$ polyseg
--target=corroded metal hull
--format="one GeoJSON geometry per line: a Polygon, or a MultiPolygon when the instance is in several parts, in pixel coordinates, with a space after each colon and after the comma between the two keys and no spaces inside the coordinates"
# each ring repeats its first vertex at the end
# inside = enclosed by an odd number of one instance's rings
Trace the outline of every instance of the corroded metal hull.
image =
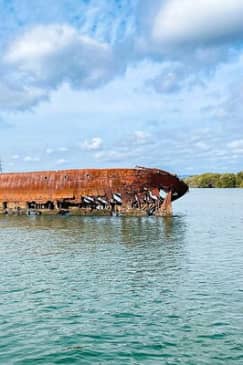
{"type": "Polygon", "coordinates": [[[170,205],[170,202],[179,198],[187,192],[188,186],[176,176],[159,169],[137,167],[132,169],[89,169],[35,172],[21,173],[4,173],[0,174],[0,205],[3,211],[27,209],[47,209],[51,210],[60,209],[70,209],[75,208],[95,210],[102,210],[126,212],[130,209],[149,211],[155,214],[163,213],[163,210],[168,210],[165,205],[170,205]],[[167,198],[162,198],[160,192],[161,190],[167,193],[167,198]]]}

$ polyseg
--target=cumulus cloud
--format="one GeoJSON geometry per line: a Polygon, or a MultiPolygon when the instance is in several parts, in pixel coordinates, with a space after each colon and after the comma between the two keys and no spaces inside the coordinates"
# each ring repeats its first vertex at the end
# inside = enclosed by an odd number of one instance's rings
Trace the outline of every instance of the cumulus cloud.
{"type": "Polygon", "coordinates": [[[229,142],[227,146],[232,150],[232,153],[236,153],[241,154],[243,153],[243,139],[238,139],[240,140],[234,140],[230,142],[229,142]]]}
{"type": "Polygon", "coordinates": [[[200,141],[199,141],[195,143],[195,147],[199,148],[198,149],[206,151],[209,150],[209,147],[207,143],[200,141]]]}
{"type": "Polygon", "coordinates": [[[69,150],[69,148],[64,146],[60,146],[62,147],[54,148],[49,148],[51,147],[46,148],[45,152],[47,155],[51,155],[55,153],[55,154],[58,153],[68,152],[69,150]]]}
{"type": "Polygon", "coordinates": [[[94,88],[103,84],[111,79],[117,71],[113,56],[112,49],[106,44],[98,42],[91,38],[79,34],[79,32],[72,27],[67,25],[50,25],[48,26],[36,26],[15,40],[10,46],[5,55],[5,60],[8,64],[13,65],[21,72],[27,76],[29,82],[41,86],[54,88],[63,82],[68,82],[75,87],[94,88]]]}
{"type": "MultiPolygon", "coordinates": [[[[46,91],[38,87],[26,85],[23,84],[21,80],[19,80],[17,75],[17,79],[10,82],[7,80],[0,80],[0,109],[5,111],[20,110],[18,111],[24,110],[30,108],[39,102],[47,99],[48,97],[46,91]]],[[[7,74],[10,76],[13,71],[11,70],[6,70],[7,74]]]]}
{"type": "MultiPolygon", "coordinates": [[[[30,28],[26,27],[25,31],[9,43],[0,59],[0,108],[6,110],[20,110],[29,109],[44,100],[48,100],[51,91],[56,89],[65,83],[76,89],[93,89],[101,87],[125,71],[129,62],[141,62],[145,57],[161,63],[172,61],[171,70],[163,68],[159,76],[150,80],[150,84],[157,92],[164,93],[176,92],[182,89],[187,81],[187,75],[194,75],[193,83],[199,82],[196,74],[225,60],[232,55],[232,49],[237,48],[237,41],[242,40],[243,32],[243,0],[144,0],[139,3],[136,13],[134,6],[130,7],[134,14],[126,19],[132,29],[131,18],[136,25],[132,36],[131,31],[126,39],[121,34],[120,24],[121,18],[116,14],[120,30],[117,34],[112,27],[113,36],[102,37],[99,32],[99,37],[89,29],[89,36],[73,25],[64,23],[36,25],[30,28]],[[173,65],[175,61],[181,63],[180,67],[173,65]],[[234,41],[233,45],[228,46],[228,41],[234,41]],[[103,38],[107,41],[97,40],[103,38]],[[184,70],[183,65],[188,66],[184,70]]],[[[125,35],[128,24],[123,25],[125,35]]],[[[106,23],[105,32],[109,31],[106,23]]],[[[125,7],[130,8],[127,3],[125,7]]]]}
{"type": "Polygon", "coordinates": [[[172,94],[182,94],[200,88],[206,88],[209,81],[221,65],[238,59],[243,43],[243,26],[241,20],[243,13],[243,0],[198,0],[144,0],[138,2],[136,22],[136,31],[131,41],[127,43],[123,50],[130,57],[128,61],[138,63],[142,60],[150,61],[158,72],[149,74],[145,84],[148,89],[152,89],[160,94],[164,94],[168,97],[172,94]]]}
{"type": "MultiPolygon", "coordinates": [[[[147,85],[153,87],[158,93],[162,93],[169,94],[177,92],[186,87],[190,82],[187,69],[184,65],[176,63],[169,64],[165,64],[160,73],[155,77],[147,81],[147,85]]],[[[195,85],[196,80],[194,80],[195,85]]]]}
{"type": "Polygon", "coordinates": [[[116,146],[113,147],[115,148],[104,151],[96,152],[94,158],[95,156],[96,160],[101,161],[104,163],[115,164],[113,163],[120,164],[125,164],[134,165],[133,159],[134,161],[134,158],[137,162],[140,155],[140,154],[136,149],[132,149],[120,148],[116,146]]]}
{"type": "Polygon", "coordinates": [[[40,158],[39,157],[29,156],[30,155],[24,157],[24,159],[25,162],[39,162],[40,160],[40,158]]]}
{"type": "Polygon", "coordinates": [[[132,135],[132,140],[135,144],[139,145],[143,145],[147,144],[151,142],[151,136],[148,132],[139,130],[137,131],[135,131],[133,137],[132,135]]]}
{"type": "Polygon", "coordinates": [[[243,25],[242,21],[243,13],[243,0],[184,0],[168,0],[162,2],[159,12],[155,17],[152,29],[152,38],[157,42],[170,45],[189,44],[219,43],[235,39],[241,39],[243,34],[243,25]]]}
{"type": "Polygon", "coordinates": [[[60,158],[62,159],[58,159],[56,162],[56,165],[63,165],[69,162],[65,159],[64,158],[60,158]]]}
{"type": "Polygon", "coordinates": [[[98,152],[95,154],[95,158],[104,162],[119,162],[123,160],[127,157],[128,154],[123,152],[124,151],[111,150],[108,150],[104,151],[98,152]]]}
{"type": "MultiPolygon", "coordinates": [[[[134,39],[134,49],[137,59],[144,57],[152,59],[158,63],[173,62],[179,62],[186,66],[186,74],[194,76],[197,83],[199,73],[202,73],[206,80],[218,65],[238,56],[243,38],[243,25],[242,21],[243,13],[243,0],[155,0],[152,2],[149,0],[144,0],[138,4],[137,33],[134,39]]],[[[158,91],[167,92],[171,90],[180,89],[180,82],[178,83],[178,77],[183,83],[183,75],[178,75],[178,71],[171,73],[166,79],[164,74],[154,84],[154,88],[158,91]],[[163,82],[159,82],[161,78],[163,82]]]]}
{"type": "Polygon", "coordinates": [[[239,139],[241,140],[235,140],[228,143],[228,146],[232,148],[243,148],[243,139],[239,139]]]}
{"type": "Polygon", "coordinates": [[[47,25],[38,25],[28,30],[11,43],[4,54],[1,67],[6,70],[8,78],[0,80],[0,105],[14,109],[27,108],[36,104],[41,100],[48,98],[49,92],[64,83],[68,83],[74,88],[93,89],[103,85],[119,74],[122,68],[120,63],[115,58],[113,50],[110,45],[95,40],[90,37],[82,35],[72,26],[63,24],[47,25]],[[11,84],[8,80],[12,80],[11,84]]]}
{"type": "Polygon", "coordinates": [[[46,152],[46,154],[50,155],[51,154],[55,151],[54,150],[53,148],[47,148],[45,152],[46,152]]]}
{"type": "Polygon", "coordinates": [[[89,140],[85,140],[81,143],[80,147],[84,150],[89,151],[96,151],[101,150],[103,146],[103,142],[102,138],[98,137],[95,137],[89,140]]]}

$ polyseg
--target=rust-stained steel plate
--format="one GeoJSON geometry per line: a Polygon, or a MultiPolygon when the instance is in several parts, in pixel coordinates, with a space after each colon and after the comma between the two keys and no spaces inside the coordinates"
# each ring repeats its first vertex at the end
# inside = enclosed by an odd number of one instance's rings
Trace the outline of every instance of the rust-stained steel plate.
{"type": "Polygon", "coordinates": [[[152,194],[159,197],[159,192],[161,189],[167,192],[171,191],[172,195],[172,201],[177,199],[184,195],[188,190],[188,186],[176,176],[159,169],[138,167],[129,169],[123,168],[115,169],[82,169],[55,171],[50,171],[19,173],[4,173],[0,174],[0,202],[14,202],[18,204],[34,201],[40,203],[50,201],[59,201],[68,200],[79,203],[81,198],[87,196],[98,197],[106,197],[106,199],[112,199],[114,193],[121,194],[123,203],[125,204],[142,196],[148,191],[152,194]]]}

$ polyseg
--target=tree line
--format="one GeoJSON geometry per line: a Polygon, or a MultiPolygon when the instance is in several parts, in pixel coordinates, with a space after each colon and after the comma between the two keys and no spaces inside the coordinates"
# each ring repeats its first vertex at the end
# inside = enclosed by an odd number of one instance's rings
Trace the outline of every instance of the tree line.
{"type": "Polygon", "coordinates": [[[233,173],[206,173],[199,175],[191,176],[184,179],[187,184],[191,187],[206,188],[243,188],[243,171],[235,174],[233,173]]]}

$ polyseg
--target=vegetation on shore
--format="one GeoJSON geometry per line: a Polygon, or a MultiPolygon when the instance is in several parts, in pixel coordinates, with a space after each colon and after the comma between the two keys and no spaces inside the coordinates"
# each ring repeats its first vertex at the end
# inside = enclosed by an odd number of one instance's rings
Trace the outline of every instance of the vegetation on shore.
{"type": "Polygon", "coordinates": [[[235,174],[233,173],[206,173],[199,175],[188,177],[184,180],[189,186],[190,187],[205,188],[233,188],[237,187],[239,188],[243,188],[243,171],[235,174]]]}

